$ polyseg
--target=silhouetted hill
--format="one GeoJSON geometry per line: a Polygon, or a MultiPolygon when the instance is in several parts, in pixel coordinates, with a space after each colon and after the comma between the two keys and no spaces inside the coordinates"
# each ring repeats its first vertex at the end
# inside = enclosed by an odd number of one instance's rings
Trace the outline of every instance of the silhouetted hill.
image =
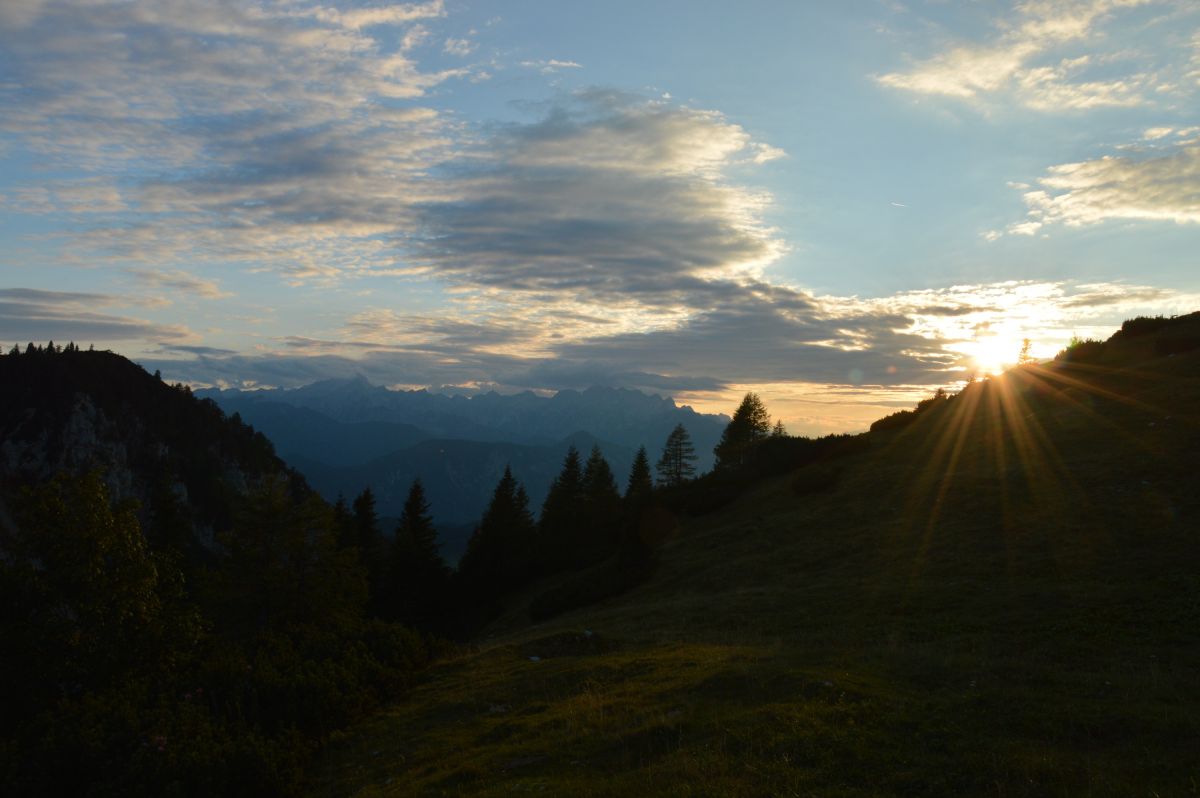
{"type": "Polygon", "coordinates": [[[1116,367],[1134,367],[1138,364],[1200,350],[1200,312],[1177,317],[1144,317],[1128,320],[1106,341],[1076,341],[1059,355],[1057,359],[1074,363],[1116,367]]]}
{"type": "Polygon", "coordinates": [[[227,418],[213,401],[196,398],[186,387],[168,385],[125,358],[109,352],[71,350],[55,352],[43,351],[0,357],[0,472],[0,493],[47,480],[58,473],[78,474],[93,468],[101,469],[112,499],[138,499],[146,516],[166,500],[183,507],[194,530],[206,542],[214,530],[229,527],[236,498],[269,475],[287,474],[296,491],[306,491],[302,478],[288,471],[267,439],[238,420],[227,418]]]}
{"type": "Polygon", "coordinates": [[[399,706],[362,725],[329,750],[314,772],[314,794],[339,795],[372,788],[386,794],[490,795],[536,788],[550,794],[615,795],[1000,795],[1187,795],[1200,778],[1195,752],[1200,730],[1200,484],[1200,349],[1193,345],[1200,315],[1133,322],[1106,343],[1078,345],[1056,362],[1017,368],[925,405],[908,423],[870,433],[870,447],[830,464],[817,462],[748,487],[740,497],[705,516],[657,519],[667,538],[653,577],[625,594],[533,626],[527,613],[531,599],[575,577],[557,577],[516,596],[475,652],[443,665],[399,706]]]}
{"type": "Polygon", "coordinates": [[[0,646],[0,782],[6,795],[297,795],[303,764],[333,731],[404,689],[430,658],[425,638],[399,622],[411,623],[417,606],[432,620],[447,600],[445,568],[432,552],[426,557],[385,547],[366,501],[345,513],[326,504],[275,456],[268,439],[181,386],[170,386],[116,354],[30,348],[0,357],[0,646]]]}

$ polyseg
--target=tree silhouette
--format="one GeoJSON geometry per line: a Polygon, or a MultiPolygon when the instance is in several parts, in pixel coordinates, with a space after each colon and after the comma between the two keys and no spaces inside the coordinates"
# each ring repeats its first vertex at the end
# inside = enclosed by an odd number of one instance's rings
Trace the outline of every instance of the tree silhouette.
{"type": "Polygon", "coordinates": [[[781,419],[776,421],[776,423],[772,429],[771,436],[777,438],[787,437],[787,431],[781,419]]]}
{"type": "Polygon", "coordinates": [[[739,466],[744,464],[748,449],[755,443],[769,435],[771,429],[769,415],[759,396],[752,392],[748,392],[737,409],[732,419],[724,431],[720,441],[713,451],[716,456],[715,469],[721,470],[739,466]]]}
{"type": "Polygon", "coordinates": [[[1018,365],[1026,365],[1034,362],[1035,358],[1031,354],[1031,340],[1028,338],[1024,338],[1018,356],[1018,365]]]}
{"type": "Polygon", "coordinates": [[[637,453],[630,471],[625,494],[625,500],[629,503],[637,503],[643,501],[651,495],[653,490],[653,484],[651,472],[645,447],[641,446],[637,453]]]}
{"type": "Polygon", "coordinates": [[[528,508],[528,498],[524,488],[512,475],[511,468],[507,466],[495,490],[492,499],[471,539],[459,565],[459,573],[468,583],[470,589],[478,596],[494,596],[527,580],[533,573],[532,560],[535,529],[533,518],[528,508]]]}
{"type": "Polygon", "coordinates": [[[695,469],[693,462],[697,459],[691,439],[685,427],[680,422],[672,431],[665,442],[663,452],[656,466],[659,484],[668,487],[680,485],[694,477],[695,469]]]}
{"type": "Polygon", "coordinates": [[[574,558],[576,562],[590,562],[608,555],[616,547],[621,519],[621,496],[611,469],[598,446],[594,446],[584,469],[582,483],[584,537],[574,558]]]}
{"type": "Polygon", "coordinates": [[[359,558],[367,573],[368,577],[370,600],[369,605],[374,615],[386,615],[387,569],[386,545],[380,527],[375,498],[371,489],[367,486],[352,503],[352,524],[354,532],[354,544],[358,550],[359,558]]]}
{"type": "Polygon", "coordinates": [[[438,550],[437,535],[421,480],[414,479],[405,502],[392,545],[389,585],[389,617],[426,629],[431,628],[445,601],[449,571],[438,550]]]}
{"type": "Polygon", "coordinates": [[[562,469],[551,485],[543,504],[538,523],[540,568],[547,572],[553,572],[573,562],[584,519],[584,486],[579,454],[573,445],[568,447],[562,469]]]}

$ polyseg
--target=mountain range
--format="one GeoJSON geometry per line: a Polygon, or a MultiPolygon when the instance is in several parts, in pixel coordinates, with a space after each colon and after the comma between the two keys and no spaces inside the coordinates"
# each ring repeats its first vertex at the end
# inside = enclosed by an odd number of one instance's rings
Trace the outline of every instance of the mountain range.
{"type": "Polygon", "coordinates": [[[249,424],[272,440],[280,456],[300,472],[326,499],[350,498],[370,486],[383,517],[398,517],[412,480],[420,477],[429,498],[447,559],[455,562],[506,466],[524,483],[533,507],[539,507],[570,446],[575,446],[585,458],[592,446],[599,446],[620,482],[624,481],[639,446],[645,446],[653,462],[672,429],[681,423],[693,438],[699,471],[712,467],[712,451],[729,420],[727,416],[698,413],[667,398],[619,388],[593,387],[583,391],[565,390],[549,397],[527,392],[509,395],[491,392],[470,396],[392,390],[359,378],[320,381],[297,389],[197,391],[198,396],[214,400],[226,413],[249,424]]]}

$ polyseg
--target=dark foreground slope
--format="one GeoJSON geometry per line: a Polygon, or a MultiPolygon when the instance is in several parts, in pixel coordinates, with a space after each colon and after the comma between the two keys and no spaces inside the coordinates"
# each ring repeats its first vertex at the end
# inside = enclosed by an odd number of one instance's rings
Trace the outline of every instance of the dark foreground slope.
{"type": "Polygon", "coordinates": [[[927,407],[904,428],[872,433],[871,450],[842,461],[837,480],[801,471],[763,484],[715,514],[684,522],[653,579],[623,596],[531,628],[512,616],[471,654],[441,665],[407,700],[334,744],[313,771],[313,792],[322,795],[800,795],[845,796],[906,795],[1194,795],[1200,774],[1200,352],[1193,347],[1126,338],[1058,363],[1021,368],[927,407]]]}
{"type": "Polygon", "coordinates": [[[304,765],[329,735],[402,691],[429,656],[423,638],[372,610],[371,564],[382,559],[357,520],[328,507],[276,458],[268,440],[180,386],[171,387],[111,352],[80,352],[72,345],[0,355],[0,720],[0,794],[40,796],[263,796],[296,794],[304,765]]]}

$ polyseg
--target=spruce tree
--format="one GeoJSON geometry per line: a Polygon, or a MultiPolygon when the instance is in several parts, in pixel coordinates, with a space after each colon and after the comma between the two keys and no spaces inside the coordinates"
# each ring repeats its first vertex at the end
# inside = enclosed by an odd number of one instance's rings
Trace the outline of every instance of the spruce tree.
{"type": "Polygon", "coordinates": [[[552,572],[567,566],[574,560],[583,520],[584,506],[583,479],[578,450],[571,444],[564,458],[562,470],[551,485],[543,504],[538,523],[539,548],[538,555],[540,569],[545,572],[552,572]]]}
{"type": "Polygon", "coordinates": [[[656,466],[659,484],[668,487],[678,486],[692,479],[695,474],[694,462],[697,458],[689,435],[685,427],[680,422],[672,431],[665,442],[663,452],[656,466]]]}
{"type": "Polygon", "coordinates": [[[787,431],[781,419],[776,421],[770,436],[778,438],[787,437],[787,431]]]}
{"type": "Polygon", "coordinates": [[[339,493],[332,509],[337,542],[340,548],[348,548],[356,545],[357,537],[353,516],[351,515],[349,507],[343,495],[339,493]]]}
{"type": "Polygon", "coordinates": [[[357,548],[360,560],[366,570],[368,577],[370,601],[369,605],[373,614],[380,615],[385,614],[387,583],[386,551],[377,513],[375,499],[372,490],[367,486],[352,503],[352,523],[354,531],[354,544],[357,548]]]}
{"type": "Polygon", "coordinates": [[[426,630],[431,629],[440,610],[445,604],[449,571],[438,550],[437,535],[421,480],[415,479],[410,488],[396,530],[392,546],[388,593],[389,612],[387,616],[426,630]]]}
{"type": "Polygon", "coordinates": [[[535,525],[528,507],[528,498],[524,488],[512,475],[511,468],[506,466],[503,476],[495,488],[492,499],[471,539],[459,564],[459,574],[468,584],[468,589],[480,597],[494,596],[527,581],[534,571],[531,564],[535,525]]]}
{"type": "Polygon", "coordinates": [[[715,470],[721,470],[739,467],[745,463],[749,449],[757,442],[767,437],[771,430],[769,414],[761,400],[754,392],[748,392],[737,409],[732,419],[724,431],[720,441],[713,451],[716,456],[715,470]]]}
{"type": "Polygon", "coordinates": [[[355,499],[352,505],[352,511],[356,540],[356,544],[365,553],[372,551],[376,548],[382,536],[380,531],[375,499],[370,487],[366,487],[355,499]]]}
{"type": "Polygon", "coordinates": [[[651,495],[653,490],[653,482],[645,446],[640,446],[630,471],[624,498],[629,503],[637,503],[643,501],[651,495]]]}
{"type": "Polygon", "coordinates": [[[582,480],[583,512],[585,538],[575,559],[580,564],[601,559],[616,549],[621,519],[621,496],[611,469],[598,446],[594,446],[585,467],[582,480]]]}

